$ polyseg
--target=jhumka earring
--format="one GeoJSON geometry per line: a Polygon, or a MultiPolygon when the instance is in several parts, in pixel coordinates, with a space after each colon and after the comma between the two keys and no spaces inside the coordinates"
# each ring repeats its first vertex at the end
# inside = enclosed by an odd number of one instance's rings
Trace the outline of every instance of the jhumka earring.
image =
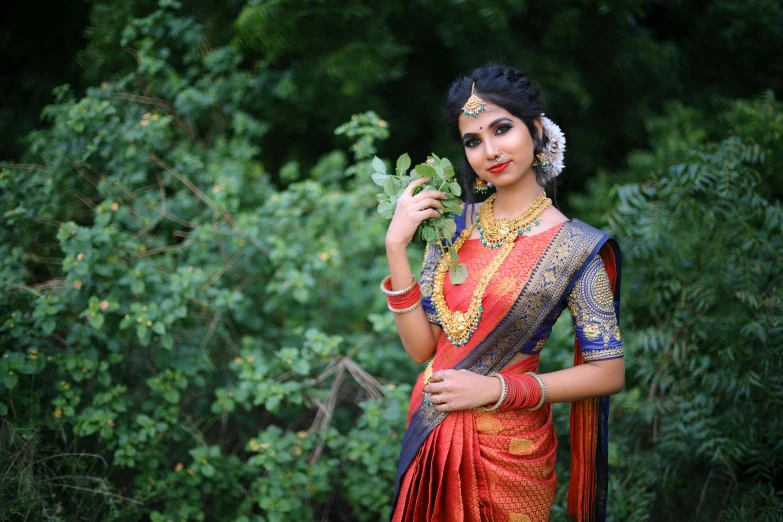
{"type": "Polygon", "coordinates": [[[484,100],[479,97],[475,94],[475,81],[472,86],[471,95],[462,109],[466,117],[467,116],[472,116],[477,118],[479,112],[485,112],[485,104],[484,100]]]}
{"type": "Polygon", "coordinates": [[[474,193],[483,194],[487,193],[488,189],[488,182],[480,177],[477,177],[473,184],[473,189],[474,193]]]}
{"type": "Polygon", "coordinates": [[[542,152],[538,152],[535,156],[535,160],[532,165],[533,168],[537,170],[547,168],[549,165],[546,155],[542,152]]]}

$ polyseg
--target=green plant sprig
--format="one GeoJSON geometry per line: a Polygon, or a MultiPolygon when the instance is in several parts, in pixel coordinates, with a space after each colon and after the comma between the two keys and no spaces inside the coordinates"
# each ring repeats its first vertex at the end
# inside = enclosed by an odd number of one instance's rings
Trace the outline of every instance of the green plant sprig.
{"type": "Polygon", "coordinates": [[[454,216],[463,214],[463,202],[460,198],[462,189],[457,181],[452,163],[446,158],[441,158],[433,153],[425,163],[418,164],[410,171],[411,161],[407,152],[398,158],[394,173],[389,173],[385,163],[377,157],[372,160],[373,171],[372,178],[375,183],[383,188],[383,192],[376,194],[379,202],[378,212],[389,220],[393,217],[398,199],[412,181],[422,178],[430,178],[429,182],[414,188],[413,195],[425,190],[436,190],[445,193],[449,198],[441,201],[444,208],[439,217],[428,218],[421,223],[414,234],[413,241],[420,243],[432,243],[438,245],[444,257],[450,256],[449,278],[453,285],[461,284],[467,277],[467,266],[458,262],[459,258],[452,244],[452,239],[456,233],[457,228],[454,216]]]}

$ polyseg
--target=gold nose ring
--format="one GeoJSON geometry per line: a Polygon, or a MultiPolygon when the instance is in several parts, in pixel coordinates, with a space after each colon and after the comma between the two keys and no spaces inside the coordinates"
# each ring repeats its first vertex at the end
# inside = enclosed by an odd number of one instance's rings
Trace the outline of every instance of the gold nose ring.
{"type": "Polygon", "coordinates": [[[495,157],[495,160],[498,161],[502,160],[503,156],[503,153],[501,149],[499,148],[497,153],[495,157]]]}

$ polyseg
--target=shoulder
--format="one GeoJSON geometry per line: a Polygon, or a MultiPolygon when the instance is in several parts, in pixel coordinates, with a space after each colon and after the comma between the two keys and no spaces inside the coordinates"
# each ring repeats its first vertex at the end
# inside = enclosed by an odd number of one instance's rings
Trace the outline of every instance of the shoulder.
{"type": "MultiPolygon", "coordinates": [[[[571,219],[564,223],[561,230],[567,241],[577,248],[586,250],[596,255],[603,247],[608,247],[619,252],[619,248],[615,240],[605,232],[581,221],[577,219],[571,219]]],[[[592,255],[587,257],[593,257],[592,255]]]]}
{"type": "Polygon", "coordinates": [[[572,235],[587,238],[593,238],[598,239],[605,238],[609,238],[610,236],[601,230],[594,227],[577,219],[571,219],[564,223],[563,227],[572,235]]]}

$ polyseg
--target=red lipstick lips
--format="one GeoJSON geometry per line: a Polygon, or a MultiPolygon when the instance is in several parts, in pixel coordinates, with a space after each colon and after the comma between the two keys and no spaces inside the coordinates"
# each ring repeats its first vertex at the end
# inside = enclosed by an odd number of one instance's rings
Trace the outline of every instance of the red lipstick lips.
{"type": "Polygon", "coordinates": [[[501,163],[494,166],[489,169],[488,168],[489,172],[495,173],[495,174],[503,172],[508,166],[510,163],[510,161],[506,161],[508,162],[501,163]]]}

